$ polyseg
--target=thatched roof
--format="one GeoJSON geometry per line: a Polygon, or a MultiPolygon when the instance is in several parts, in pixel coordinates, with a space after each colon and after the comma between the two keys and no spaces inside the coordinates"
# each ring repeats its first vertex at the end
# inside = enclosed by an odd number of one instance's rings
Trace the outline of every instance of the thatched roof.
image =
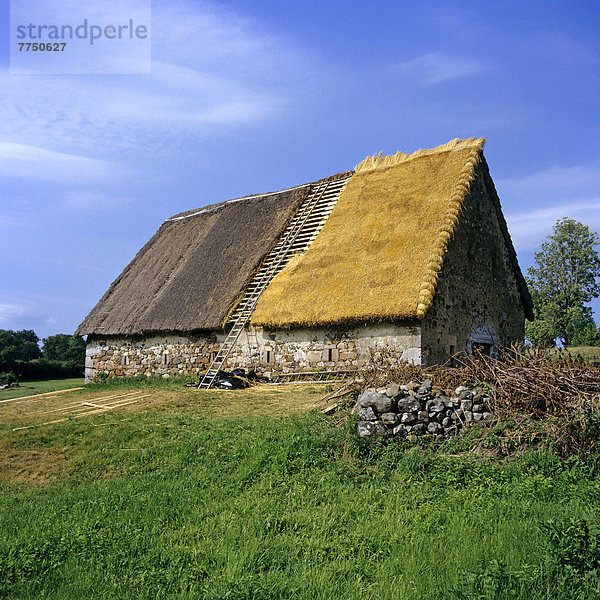
{"type": "MultiPolygon", "coordinates": [[[[274,327],[308,326],[390,319],[422,319],[431,304],[447,245],[452,235],[476,168],[482,158],[483,139],[457,140],[430,150],[421,150],[415,153],[370,157],[357,166],[355,175],[350,179],[318,237],[304,254],[292,260],[272,281],[260,299],[252,318],[252,324],[274,327]]],[[[526,309],[529,296],[525,285],[522,295],[526,309]]],[[[515,257],[514,267],[523,282],[515,257]]],[[[514,255],[508,234],[507,241],[514,255]]]]}
{"type": "MultiPolygon", "coordinates": [[[[431,305],[445,253],[476,170],[483,170],[508,250],[527,317],[532,317],[531,299],[516,260],[516,256],[482,152],[484,140],[472,138],[409,154],[368,157],[356,168],[319,235],[305,253],[292,259],[267,287],[252,317],[252,324],[274,327],[288,327],[403,319],[421,319],[431,305]]],[[[219,330],[239,300],[257,268],[309,192],[311,183],[277,193],[245,197],[177,215],[168,219],[119,276],[77,330],[76,334],[128,335],[167,331],[219,330]]]]}
{"type": "Polygon", "coordinates": [[[308,192],[310,184],[270,194],[252,196],[221,203],[176,215],[167,220],[124,270],[78,328],[75,334],[128,335],[162,331],[186,331],[221,328],[230,309],[238,300],[253,273],[274,244],[308,192]]]}

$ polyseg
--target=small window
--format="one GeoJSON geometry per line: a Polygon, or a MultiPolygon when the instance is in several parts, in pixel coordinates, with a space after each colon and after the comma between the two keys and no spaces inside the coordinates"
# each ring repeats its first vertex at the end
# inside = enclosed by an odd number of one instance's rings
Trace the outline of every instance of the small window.
{"type": "Polygon", "coordinates": [[[168,365],[169,354],[165,353],[162,356],[162,365],[168,365]]]}
{"type": "Polygon", "coordinates": [[[266,353],[266,362],[270,364],[271,362],[272,356],[272,352],[269,350],[267,350],[266,353]]]}
{"type": "Polygon", "coordinates": [[[455,345],[450,345],[449,348],[449,355],[452,356],[455,354],[455,345]]]}
{"type": "Polygon", "coordinates": [[[492,356],[493,345],[492,344],[473,342],[472,347],[472,354],[477,355],[492,356]]]}
{"type": "Polygon", "coordinates": [[[128,356],[127,354],[122,357],[122,365],[125,366],[129,365],[129,354],[128,356]]]}
{"type": "Polygon", "coordinates": [[[334,349],[330,348],[328,350],[328,362],[333,362],[333,350],[334,349]]]}

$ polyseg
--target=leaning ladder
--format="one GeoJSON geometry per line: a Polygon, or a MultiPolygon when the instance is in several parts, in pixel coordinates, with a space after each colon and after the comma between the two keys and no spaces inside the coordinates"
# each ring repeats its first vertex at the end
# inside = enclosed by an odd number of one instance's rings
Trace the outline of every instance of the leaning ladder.
{"type": "Polygon", "coordinates": [[[329,181],[318,184],[312,189],[274,247],[267,256],[248,286],[244,296],[230,318],[233,324],[224,341],[198,386],[200,388],[209,389],[213,384],[218,374],[249,320],[260,297],[274,276],[286,266],[292,256],[303,253],[317,236],[336,203],[349,177],[345,177],[334,181],[329,181]]]}

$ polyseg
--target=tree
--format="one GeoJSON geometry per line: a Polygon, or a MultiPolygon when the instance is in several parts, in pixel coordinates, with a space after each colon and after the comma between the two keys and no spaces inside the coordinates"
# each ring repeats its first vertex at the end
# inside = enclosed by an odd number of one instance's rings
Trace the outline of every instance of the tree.
{"type": "Polygon", "coordinates": [[[595,248],[600,242],[598,234],[590,231],[588,227],[574,220],[566,218],[555,223],[554,231],[541,246],[541,251],[535,254],[535,266],[529,268],[527,281],[533,298],[535,322],[527,324],[526,335],[535,344],[554,345],[554,340],[558,338],[565,347],[575,341],[580,344],[583,339],[597,339],[597,330],[593,320],[591,309],[585,304],[600,295],[600,257],[595,248]]]}
{"type": "Polygon", "coordinates": [[[43,349],[44,357],[50,360],[67,361],[83,365],[85,360],[86,343],[82,338],[64,334],[58,334],[43,339],[43,349]]]}
{"type": "Polygon", "coordinates": [[[0,363],[11,364],[17,361],[29,361],[41,357],[42,353],[38,345],[39,339],[33,330],[11,331],[13,330],[0,330],[0,363]]]}

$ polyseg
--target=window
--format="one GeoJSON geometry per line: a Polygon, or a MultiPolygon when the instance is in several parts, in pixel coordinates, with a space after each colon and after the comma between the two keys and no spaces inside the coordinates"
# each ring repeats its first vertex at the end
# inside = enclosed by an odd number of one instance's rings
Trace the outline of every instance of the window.
{"type": "Polygon", "coordinates": [[[122,365],[125,366],[129,365],[129,355],[125,354],[122,358],[122,365]]]}
{"type": "Polygon", "coordinates": [[[473,329],[467,341],[467,352],[472,355],[477,354],[497,358],[498,352],[498,340],[494,332],[490,326],[482,323],[473,329]]]}
{"type": "Polygon", "coordinates": [[[168,359],[169,357],[167,353],[164,353],[162,356],[162,365],[168,365],[168,359]]]}
{"type": "Polygon", "coordinates": [[[273,348],[269,346],[265,346],[263,350],[262,357],[263,362],[267,364],[271,364],[275,362],[275,354],[273,348]]]}
{"type": "Polygon", "coordinates": [[[328,362],[333,362],[333,349],[329,348],[328,351],[328,362]]]}
{"type": "Polygon", "coordinates": [[[472,347],[472,351],[475,355],[479,354],[487,356],[492,356],[493,344],[489,343],[473,342],[472,347]]]}

